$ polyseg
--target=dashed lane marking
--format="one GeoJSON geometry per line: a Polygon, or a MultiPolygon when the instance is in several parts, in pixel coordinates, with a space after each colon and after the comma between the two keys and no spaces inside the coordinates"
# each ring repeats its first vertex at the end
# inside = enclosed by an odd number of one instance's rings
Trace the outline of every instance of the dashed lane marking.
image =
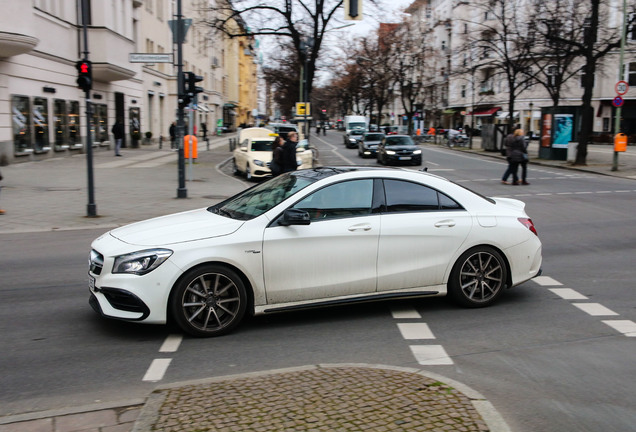
{"type": "Polygon", "coordinates": [[[147,381],[154,382],[160,381],[163,377],[172,360],[168,358],[161,358],[153,360],[144,377],[143,376],[143,381],[147,381]]]}
{"type": "Polygon", "coordinates": [[[411,345],[410,348],[419,365],[453,365],[453,360],[448,355],[445,350],[441,345],[411,345]]]}
{"type": "Polygon", "coordinates": [[[409,308],[407,309],[392,309],[391,311],[393,318],[398,319],[417,319],[421,318],[421,315],[414,309],[409,308]]]}
{"type": "Polygon", "coordinates": [[[531,280],[542,286],[559,286],[563,285],[551,277],[545,276],[539,276],[534,278],[531,280]]]}
{"type": "Polygon", "coordinates": [[[630,320],[604,320],[602,322],[628,337],[636,337],[636,323],[630,320]]]}
{"type": "Polygon", "coordinates": [[[553,288],[548,291],[550,291],[564,299],[569,300],[586,300],[589,298],[570,288],[553,288]]]}
{"type": "Polygon", "coordinates": [[[169,335],[164,342],[160,348],[159,352],[176,352],[178,349],[183,339],[182,335],[169,335]]]}
{"type": "Polygon", "coordinates": [[[573,303],[573,305],[592,316],[614,316],[619,314],[602,305],[598,303],[573,303]]]}
{"type": "Polygon", "coordinates": [[[407,340],[422,339],[435,339],[435,337],[426,323],[398,323],[398,327],[401,333],[403,338],[407,340]]]}

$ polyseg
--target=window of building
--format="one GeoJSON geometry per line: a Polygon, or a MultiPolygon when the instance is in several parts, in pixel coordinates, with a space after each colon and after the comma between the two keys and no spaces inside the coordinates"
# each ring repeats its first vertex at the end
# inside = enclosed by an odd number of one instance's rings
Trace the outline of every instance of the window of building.
{"type": "Polygon", "coordinates": [[[31,127],[30,104],[29,98],[24,96],[14,96],[12,98],[12,121],[14,148],[15,154],[22,154],[34,152],[31,141],[31,127]]]}
{"type": "Polygon", "coordinates": [[[54,135],[53,140],[54,150],[60,151],[68,148],[67,139],[68,141],[68,118],[66,101],[61,99],[55,99],[53,102],[53,121],[54,135]]]}
{"type": "Polygon", "coordinates": [[[632,62],[625,66],[627,66],[627,79],[629,86],[636,86],[636,62],[632,62]]]}
{"type": "Polygon", "coordinates": [[[80,130],[81,123],[80,116],[80,105],[78,101],[69,101],[68,106],[68,141],[69,145],[73,148],[81,148],[82,146],[80,130]]]}
{"type": "Polygon", "coordinates": [[[107,110],[107,104],[98,104],[94,106],[94,124],[96,125],[96,129],[95,142],[99,143],[109,141],[109,134],[107,110]]]}
{"type": "Polygon", "coordinates": [[[552,87],[556,85],[556,75],[558,70],[557,66],[553,65],[551,65],[546,68],[546,73],[548,80],[548,85],[552,87]]]}
{"type": "Polygon", "coordinates": [[[610,119],[611,118],[605,117],[601,120],[603,120],[603,132],[609,132],[610,130],[610,119]]]}
{"type": "Polygon", "coordinates": [[[34,149],[36,153],[46,152],[50,150],[48,114],[48,99],[39,97],[33,98],[33,106],[32,111],[34,130],[34,149]]]}
{"type": "Polygon", "coordinates": [[[464,98],[466,97],[466,85],[462,85],[461,90],[461,97],[464,98]]]}

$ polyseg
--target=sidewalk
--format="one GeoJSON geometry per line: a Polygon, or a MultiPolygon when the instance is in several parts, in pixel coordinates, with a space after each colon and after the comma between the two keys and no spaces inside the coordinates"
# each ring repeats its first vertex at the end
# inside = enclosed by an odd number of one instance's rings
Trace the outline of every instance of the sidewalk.
{"type": "MultiPolygon", "coordinates": [[[[146,399],[0,417],[0,432],[48,432],[243,431],[447,431],[510,431],[501,416],[482,395],[458,382],[420,369],[356,364],[352,365],[318,365],[180,383],[159,387],[146,399]]],[[[111,151],[97,151],[94,157],[95,201],[98,217],[87,217],[87,172],[85,155],[12,165],[1,169],[4,176],[0,205],[8,212],[0,217],[0,234],[75,229],[108,229],[137,220],[209,205],[246,188],[243,180],[218,174],[219,166],[231,156],[228,144],[229,135],[211,140],[209,152],[201,143],[197,163],[193,165],[192,180],[186,182],[187,198],[176,198],[178,185],[177,153],[154,146],[123,150],[123,158],[115,158],[111,151]]],[[[589,146],[587,167],[573,167],[565,161],[538,160],[538,142],[532,141],[530,148],[530,163],[632,179],[636,179],[636,149],[631,147],[619,156],[619,171],[611,171],[612,149],[608,146],[589,146]]],[[[472,150],[462,147],[451,149],[504,159],[498,152],[487,152],[481,149],[481,143],[475,139],[472,150]]],[[[189,165],[186,160],[186,179],[190,178],[189,165]]]]}

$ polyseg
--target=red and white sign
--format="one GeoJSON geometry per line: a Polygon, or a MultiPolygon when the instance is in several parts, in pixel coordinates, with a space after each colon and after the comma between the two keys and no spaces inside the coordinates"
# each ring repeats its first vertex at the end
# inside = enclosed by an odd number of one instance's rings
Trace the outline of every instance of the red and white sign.
{"type": "Polygon", "coordinates": [[[624,81],[618,81],[615,86],[616,93],[621,96],[626,94],[629,88],[628,82],[624,81]]]}
{"type": "Polygon", "coordinates": [[[624,99],[619,96],[618,96],[614,98],[612,104],[616,107],[620,107],[623,105],[624,99]]]}

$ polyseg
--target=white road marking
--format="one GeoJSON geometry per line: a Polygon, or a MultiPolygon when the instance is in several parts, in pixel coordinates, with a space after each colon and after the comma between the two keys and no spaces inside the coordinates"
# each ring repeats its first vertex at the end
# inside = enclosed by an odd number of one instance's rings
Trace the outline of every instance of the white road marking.
{"type": "Polygon", "coordinates": [[[411,345],[410,348],[414,356],[420,365],[449,365],[453,364],[453,360],[449,357],[444,348],[440,345],[411,345]]]}
{"type": "Polygon", "coordinates": [[[392,309],[392,315],[394,319],[417,319],[421,318],[421,315],[414,309],[392,309]]]}
{"type": "Polygon", "coordinates": [[[602,322],[628,337],[636,337],[636,322],[629,320],[605,320],[602,322]]]}
{"type": "Polygon", "coordinates": [[[559,282],[550,277],[546,276],[538,276],[534,278],[531,280],[542,286],[546,286],[550,285],[555,286],[560,286],[563,284],[559,282]]]}
{"type": "Polygon", "coordinates": [[[158,352],[176,352],[178,349],[183,339],[183,335],[168,335],[158,352]]]}
{"type": "Polygon", "coordinates": [[[173,359],[154,359],[151,364],[143,378],[143,381],[149,381],[153,382],[160,381],[163,377],[172,360],[173,359]]]}
{"type": "Polygon", "coordinates": [[[573,303],[573,305],[592,316],[607,316],[618,315],[617,313],[605,307],[598,303],[573,303]]]}
{"type": "Polygon", "coordinates": [[[426,323],[398,323],[398,327],[401,333],[403,338],[407,340],[420,339],[435,339],[435,337],[426,323]]]}
{"type": "Polygon", "coordinates": [[[564,299],[569,300],[586,300],[589,298],[570,288],[553,288],[548,291],[550,291],[564,299]]]}

